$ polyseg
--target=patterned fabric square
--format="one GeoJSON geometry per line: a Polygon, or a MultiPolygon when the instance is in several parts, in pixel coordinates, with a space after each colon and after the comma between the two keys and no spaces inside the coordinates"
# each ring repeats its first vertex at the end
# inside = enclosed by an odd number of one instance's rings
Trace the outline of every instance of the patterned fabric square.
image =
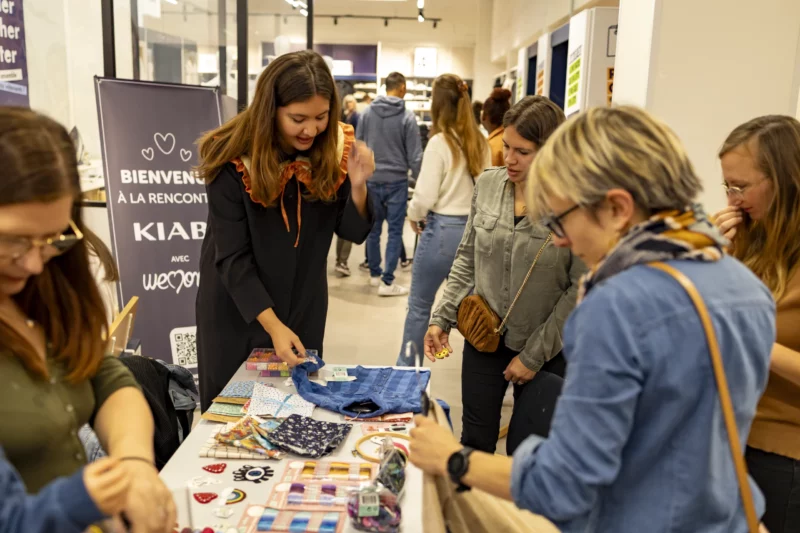
{"type": "Polygon", "coordinates": [[[218,415],[231,416],[243,416],[245,412],[242,405],[214,402],[207,411],[209,413],[218,415]]]}
{"type": "Polygon", "coordinates": [[[278,428],[268,433],[267,438],[274,444],[284,450],[303,457],[316,458],[323,457],[335,451],[342,442],[344,442],[352,428],[352,424],[344,424],[324,422],[301,416],[291,415],[278,428]]]}
{"type": "Polygon", "coordinates": [[[292,415],[297,415],[307,417],[312,416],[315,405],[305,400],[297,394],[287,394],[274,388],[258,383],[255,387],[251,401],[247,412],[251,415],[272,417],[275,418],[286,418],[292,415]]]}
{"type": "Polygon", "coordinates": [[[234,381],[229,383],[218,396],[226,398],[252,398],[255,386],[260,383],[256,381],[234,381]]]}

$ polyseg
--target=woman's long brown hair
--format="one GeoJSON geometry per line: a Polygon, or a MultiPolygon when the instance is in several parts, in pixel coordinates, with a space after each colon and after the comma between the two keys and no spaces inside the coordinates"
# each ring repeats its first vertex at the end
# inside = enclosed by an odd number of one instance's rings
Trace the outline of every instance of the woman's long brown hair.
{"type": "MultiPolygon", "coordinates": [[[[67,379],[75,384],[95,375],[105,353],[107,330],[105,307],[89,266],[87,241],[79,241],[73,248],[47,262],[42,273],[31,278],[24,289],[13,298],[27,316],[42,326],[55,358],[64,362],[68,370],[67,379]]],[[[46,203],[68,196],[75,198],[71,219],[85,233],[78,201],[80,190],[75,149],[66,130],[53,120],[29,110],[17,108],[0,108],[0,167],[4,176],[0,183],[0,207],[31,202],[46,203]]],[[[32,346],[8,324],[0,320],[0,351],[19,357],[31,374],[47,378],[47,368],[32,346]]]]}
{"type": "Polygon", "coordinates": [[[486,158],[489,150],[487,142],[479,130],[473,113],[466,83],[458,76],[451,74],[444,74],[434,80],[431,112],[433,121],[431,136],[442,133],[452,153],[455,165],[459,162],[462,154],[466,157],[467,167],[473,178],[479,176],[485,169],[486,158]]]}
{"type": "Polygon", "coordinates": [[[331,202],[335,197],[339,169],[337,160],[338,120],[341,114],[338,94],[331,74],[322,57],[314,51],[302,51],[283,55],[271,62],[258,79],[254,99],[248,108],[218,129],[208,132],[198,141],[201,160],[198,170],[201,177],[207,184],[214,180],[224,165],[245,154],[251,157],[250,175],[252,199],[267,205],[274,203],[280,192],[280,164],[285,157],[280,148],[280,134],[277,123],[277,109],[319,95],[330,101],[328,128],[314,140],[310,156],[318,198],[313,198],[331,202]]]}
{"type": "Polygon", "coordinates": [[[747,217],[733,240],[733,255],[744,263],[768,286],[777,301],[785,294],[788,280],[800,264],[800,174],[800,122],[789,116],[768,115],[756,118],[737,127],[728,137],[719,153],[720,158],[732,150],[742,145],[748,145],[760,170],[772,184],[774,198],[763,220],[755,221],[747,217]]]}

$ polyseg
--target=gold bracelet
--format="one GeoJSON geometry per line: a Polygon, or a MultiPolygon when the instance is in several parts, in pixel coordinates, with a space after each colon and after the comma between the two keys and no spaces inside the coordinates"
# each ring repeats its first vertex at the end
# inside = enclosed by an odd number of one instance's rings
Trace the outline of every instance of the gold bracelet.
{"type": "MultiPolygon", "coordinates": [[[[381,462],[380,458],[376,456],[367,455],[359,449],[363,443],[375,437],[388,437],[394,439],[396,438],[410,442],[411,440],[410,436],[404,434],[385,432],[379,432],[366,435],[361,438],[355,443],[354,454],[358,454],[363,459],[370,462],[377,463],[381,462]]],[[[397,450],[402,453],[402,450],[397,450]]]]}

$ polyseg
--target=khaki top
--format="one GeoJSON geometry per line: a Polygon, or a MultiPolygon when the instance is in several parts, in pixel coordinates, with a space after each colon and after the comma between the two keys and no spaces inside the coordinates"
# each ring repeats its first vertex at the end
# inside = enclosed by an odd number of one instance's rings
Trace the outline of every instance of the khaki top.
{"type": "MultiPolygon", "coordinates": [[[[514,187],[504,167],[485,171],[476,182],[471,211],[447,283],[442,301],[434,313],[430,323],[448,331],[456,324],[458,309],[462,301],[474,289],[502,319],[506,314],[534,260],[550,233],[545,227],[526,218],[516,225],[514,218],[514,187]]],[[[537,371],[562,350],[562,327],[575,305],[579,279],[586,270],[585,265],[566,248],[557,248],[551,242],[545,248],[508,320],[505,332],[505,345],[511,350],[520,352],[520,359],[529,370],[537,371]]]]}
{"type": "Polygon", "coordinates": [[[491,132],[488,137],[488,142],[490,147],[492,163],[491,161],[492,166],[501,167],[505,165],[504,159],[503,142],[504,127],[500,127],[491,132]]]}
{"type": "MultiPolygon", "coordinates": [[[[800,460],[800,387],[770,370],[768,385],[758,405],[756,416],[752,424],[748,445],[760,450],[800,460]]],[[[777,303],[777,314],[776,318],[777,338],[776,342],[796,352],[800,352],[800,267],[789,279],[786,292],[777,303]]]]}
{"type": "Polygon", "coordinates": [[[4,449],[8,459],[19,472],[29,493],[37,493],[46,485],[58,477],[72,475],[87,463],[84,449],[78,436],[79,428],[93,419],[106,400],[116,391],[125,387],[138,387],[136,380],[124,365],[117,359],[109,356],[104,359],[94,378],[74,385],[64,380],[68,372],[65,364],[52,358],[47,359],[49,378],[45,380],[31,374],[17,356],[0,355],[0,444],[4,449]]]}

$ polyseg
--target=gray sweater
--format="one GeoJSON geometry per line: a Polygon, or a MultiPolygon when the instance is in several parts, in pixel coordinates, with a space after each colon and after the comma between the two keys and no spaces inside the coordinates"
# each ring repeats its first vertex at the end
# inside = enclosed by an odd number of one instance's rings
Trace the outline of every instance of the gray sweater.
{"type": "MultiPolygon", "coordinates": [[[[526,218],[514,226],[514,188],[504,167],[485,171],[476,182],[470,215],[448,279],[444,295],[430,322],[448,332],[456,323],[459,305],[473,291],[484,298],[502,320],[518,291],[534,259],[549,235],[546,228],[526,218]]],[[[536,371],[562,350],[562,332],[565,321],[575,305],[579,279],[586,270],[585,265],[566,248],[557,248],[549,243],[542,254],[506,325],[505,345],[512,350],[520,352],[520,360],[531,370],[536,371]]]]}
{"type": "Polygon", "coordinates": [[[365,142],[375,155],[375,171],[370,183],[393,183],[407,180],[409,169],[413,180],[419,175],[422,159],[422,152],[420,134],[413,112],[406,109],[404,101],[398,97],[388,96],[380,96],[361,114],[356,131],[357,139],[365,142]]]}

